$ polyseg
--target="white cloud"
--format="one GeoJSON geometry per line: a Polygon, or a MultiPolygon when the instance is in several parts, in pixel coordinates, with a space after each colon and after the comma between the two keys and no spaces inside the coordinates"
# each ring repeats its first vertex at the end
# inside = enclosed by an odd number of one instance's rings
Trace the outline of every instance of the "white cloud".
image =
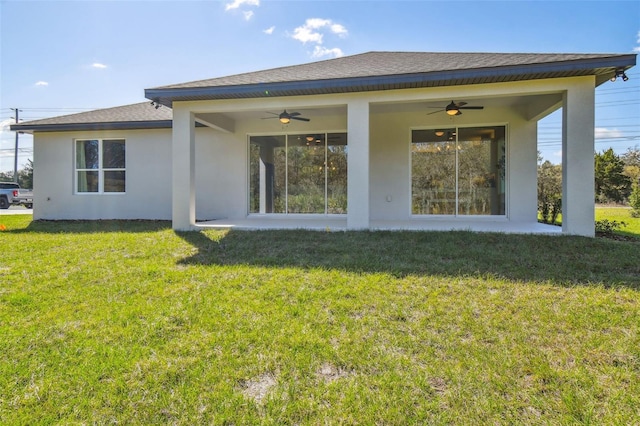
{"type": "Polygon", "coordinates": [[[558,150],[560,151],[555,151],[553,154],[554,156],[560,158],[561,160],[562,156],[562,150],[558,150]]]}
{"type": "Polygon", "coordinates": [[[309,42],[319,44],[323,44],[324,30],[328,30],[328,31],[341,37],[346,37],[348,33],[347,29],[343,25],[334,23],[334,22],[328,19],[314,18],[310,18],[305,21],[305,24],[294,29],[293,35],[291,37],[305,44],[309,42]]]}
{"type": "Polygon", "coordinates": [[[271,27],[263,31],[264,33],[268,35],[272,35],[275,29],[275,26],[271,26],[271,27]]]}
{"type": "Polygon", "coordinates": [[[595,139],[604,139],[617,138],[624,137],[623,132],[617,129],[597,128],[596,126],[594,136],[595,134],[595,139]]]}
{"type": "Polygon", "coordinates": [[[331,32],[338,35],[342,37],[346,37],[348,35],[348,31],[347,30],[343,25],[339,24],[331,24],[331,32]]]}
{"type": "Polygon", "coordinates": [[[13,119],[5,119],[7,120],[0,121],[0,132],[8,132],[10,131],[9,128],[10,125],[15,123],[15,120],[13,119]]]}
{"type": "Polygon", "coordinates": [[[35,86],[41,87],[42,85],[42,87],[50,85],[49,84],[49,83],[45,81],[37,81],[35,84],[35,86]]]}
{"type": "Polygon", "coordinates": [[[638,31],[637,35],[637,39],[636,41],[638,45],[639,46],[634,47],[633,50],[634,52],[639,53],[640,53],[640,31],[638,31]]]}
{"type": "Polygon", "coordinates": [[[343,51],[339,48],[333,48],[331,49],[323,47],[318,45],[317,47],[316,45],[312,54],[312,57],[316,58],[320,58],[326,56],[340,57],[344,55],[343,51]]]}
{"type": "Polygon", "coordinates": [[[235,0],[231,3],[227,3],[225,6],[225,11],[236,9],[243,5],[254,6],[259,6],[260,4],[260,0],[235,0]]]}
{"type": "Polygon", "coordinates": [[[315,18],[308,18],[304,24],[294,29],[293,33],[290,37],[304,44],[311,43],[316,45],[310,57],[319,58],[327,56],[337,57],[344,56],[344,53],[339,47],[329,48],[322,46],[324,41],[324,36],[328,34],[337,36],[344,39],[348,34],[348,30],[343,25],[336,23],[329,19],[315,18]]]}
{"type": "Polygon", "coordinates": [[[101,69],[106,69],[107,67],[107,65],[101,63],[97,63],[97,62],[91,65],[92,68],[101,69]]]}
{"type": "Polygon", "coordinates": [[[247,22],[248,21],[253,17],[254,13],[253,11],[245,11],[243,12],[244,18],[247,22]]]}
{"type": "Polygon", "coordinates": [[[306,24],[302,26],[295,28],[292,37],[293,38],[305,44],[308,42],[322,44],[323,40],[323,34],[313,30],[319,28],[312,25],[311,20],[307,20],[306,24]]]}

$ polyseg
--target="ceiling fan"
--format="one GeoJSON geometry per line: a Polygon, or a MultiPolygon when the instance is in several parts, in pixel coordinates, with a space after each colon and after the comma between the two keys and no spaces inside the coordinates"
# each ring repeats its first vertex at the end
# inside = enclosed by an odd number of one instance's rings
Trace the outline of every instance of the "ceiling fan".
{"type": "Polygon", "coordinates": [[[439,111],[432,112],[426,115],[429,115],[444,111],[449,115],[453,116],[462,114],[461,109],[477,110],[481,110],[485,107],[481,106],[464,106],[468,104],[465,102],[460,102],[456,103],[452,100],[450,104],[449,104],[443,109],[440,107],[428,107],[431,108],[439,108],[439,111]]]}
{"type": "Polygon", "coordinates": [[[274,117],[265,117],[262,119],[278,118],[282,124],[288,124],[292,120],[296,120],[308,122],[311,120],[307,118],[300,117],[301,113],[297,112],[292,112],[290,113],[285,110],[281,113],[277,113],[269,112],[266,113],[274,115],[274,117]]]}

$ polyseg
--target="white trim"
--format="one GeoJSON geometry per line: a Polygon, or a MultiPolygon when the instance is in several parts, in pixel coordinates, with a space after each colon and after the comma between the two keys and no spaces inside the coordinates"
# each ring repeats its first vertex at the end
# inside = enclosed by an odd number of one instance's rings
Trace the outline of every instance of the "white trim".
{"type": "Polygon", "coordinates": [[[125,137],[100,137],[98,138],[87,137],[83,138],[76,138],[72,139],[72,146],[73,182],[73,195],[86,196],[94,196],[98,195],[117,196],[126,195],[127,185],[127,152],[126,148],[127,144],[125,137]],[[120,140],[124,141],[125,149],[125,168],[103,168],[103,141],[109,141],[120,140]],[[77,141],[98,141],[98,169],[77,168],[77,141]],[[104,191],[104,172],[120,171],[125,173],[125,190],[120,192],[111,191],[107,192],[104,191]],[[78,172],[98,172],[98,192],[82,191],[78,190],[78,172]]]}

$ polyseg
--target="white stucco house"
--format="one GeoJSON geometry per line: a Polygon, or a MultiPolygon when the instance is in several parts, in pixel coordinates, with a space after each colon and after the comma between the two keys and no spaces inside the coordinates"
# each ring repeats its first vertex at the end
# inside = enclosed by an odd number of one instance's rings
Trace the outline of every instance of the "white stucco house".
{"type": "Polygon", "coordinates": [[[251,228],[378,229],[462,229],[518,232],[560,232],[559,228],[537,224],[537,121],[562,107],[563,233],[594,236],[594,88],[636,65],[635,54],[536,54],[371,52],[335,59],[148,89],[144,92],[148,102],[12,125],[12,129],[34,134],[34,219],[170,219],[175,230],[189,230],[204,226],[235,226],[251,228]]]}

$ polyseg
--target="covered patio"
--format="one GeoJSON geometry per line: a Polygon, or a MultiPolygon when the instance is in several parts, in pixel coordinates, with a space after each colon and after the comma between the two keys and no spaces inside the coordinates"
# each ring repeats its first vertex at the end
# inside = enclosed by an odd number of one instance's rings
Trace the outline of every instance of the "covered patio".
{"type": "Polygon", "coordinates": [[[635,65],[635,55],[567,54],[507,54],[371,52],[332,60],[146,90],[146,96],[155,103],[173,108],[172,153],[172,222],[176,231],[212,227],[247,229],[388,230],[466,230],[490,232],[594,235],[594,89],[620,71],[635,65]],[[537,121],[562,108],[563,228],[541,225],[537,221],[537,121]],[[301,167],[293,161],[305,150],[304,138],[319,141],[321,160],[307,162],[301,167]],[[340,180],[331,180],[329,159],[339,151],[342,160],[340,180]],[[308,181],[315,173],[325,176],[301,191],[299,176],[290,171],[300,169],[308,181]],[[303,207],[300,198],[312,192],[321,198],[312,201],[313,207],[303,207]],[[296,114],[293,119],[264,120],[277,117],[279,111],[296,114]],[[198,132],[197,125],[206,127],[208,133],[198,132]]]}

